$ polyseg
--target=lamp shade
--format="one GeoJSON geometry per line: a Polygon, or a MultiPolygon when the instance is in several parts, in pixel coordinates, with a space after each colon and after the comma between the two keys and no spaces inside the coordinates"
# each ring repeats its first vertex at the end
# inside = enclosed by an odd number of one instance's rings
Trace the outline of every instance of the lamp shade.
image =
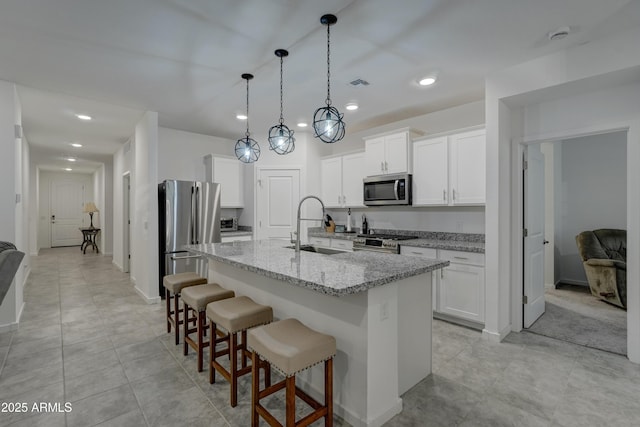
{"type": "Polygon", "coordinates": [[[83,212],[86,213],[92,213],[97,212],[99,211],[93,202],[87,202],[89,203],[85,203],[83,212]]]}

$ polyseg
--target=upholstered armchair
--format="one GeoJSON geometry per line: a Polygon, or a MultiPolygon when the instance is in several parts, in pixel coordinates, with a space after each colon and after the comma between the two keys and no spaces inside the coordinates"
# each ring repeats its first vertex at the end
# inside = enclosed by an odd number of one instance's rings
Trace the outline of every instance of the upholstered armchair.
{"type": "Polygon", "coordinates": [[[626,230],[610,229],[600,229],[592,231],[585,231],[576,236],[576,240],[592,295],[619,307],[626,308],[626,230]]]}
{"type": "Polygon", "coordinates": [[[17,250],[13,244],[6,242],[0,241],[0,304],[1,304],[12,283],[14,277],[24,256],[24,253],[17,250]]]}

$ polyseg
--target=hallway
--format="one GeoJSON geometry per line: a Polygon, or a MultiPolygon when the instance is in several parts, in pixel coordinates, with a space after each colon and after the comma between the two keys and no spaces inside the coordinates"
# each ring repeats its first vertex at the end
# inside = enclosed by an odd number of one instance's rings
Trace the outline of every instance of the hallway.
{"type": "MultiPolygon", "coordinates": [[[[180,426],[247,427],[249,417],[249,377],[243,377],[239,383],[239,405],[233,409],[228,404],[229,385],[223,380],[209,386],[207,371],[197,374],[193,350],[187,358],[182,355],[182,346],[173,345],[173,335],[166,333],[163,304],[147,305],[129,282],[129,276],[118,271],[107,256],[92,254],[82,255],[77,247],[42,250],[40,255],[32,258],[33,269],[25,289],[25,307],[19,331],[0,333],[0,402],[26,402],[29,409],[26,413],[0,412],[0,426],[180,426]],[[33,402],[59,403],[62,412],[69,401],[73,410],[66,412],[36,413],[31,411],[33,402]]],[[[479,332],[434,320],[433,333],[433,374],[403,395],[403,411],[386,425],[397,427],[413,426],[634,426],[640,417],[640,367],[620,356],[528,333],[511,333],[501,345],[483,341],[479,332]]],[[[272,409],[282,407],[279,397],[266,404],[272,409]]],[[[346,425],[337,420],[335,426],[346,425]]]]}

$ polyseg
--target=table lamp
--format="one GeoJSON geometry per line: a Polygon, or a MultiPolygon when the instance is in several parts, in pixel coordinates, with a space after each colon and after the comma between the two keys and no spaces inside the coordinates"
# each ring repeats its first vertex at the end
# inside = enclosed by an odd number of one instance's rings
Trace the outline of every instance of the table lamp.
{"type": "Polygon", "coordinates": [[[91,221],[90,228],[93,229],[95,228],[92,222],[93,218],[93,214],[99,211],[93,202],[89,202],[84,205],[84,209],[83,212],[85,213],[89,213],[91,221]]]}

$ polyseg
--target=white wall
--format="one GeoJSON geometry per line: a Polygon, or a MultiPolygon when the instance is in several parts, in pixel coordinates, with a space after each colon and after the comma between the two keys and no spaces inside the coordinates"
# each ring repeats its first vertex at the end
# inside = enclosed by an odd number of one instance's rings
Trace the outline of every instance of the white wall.
{"type": "Polygon", "coordinates": [[[127,174],[131,175],[132,169],[131,170],[133,152],[132,148],[133,144],[132,138],[116,152],[113,157],[112,188],[112,195],[113,207],[112,211],[113,233],[113,263],[122,271],[124,263],[123,242],[124,210],[123,203],[123,176],[127,174]]]}
{"type": "Polygon", "coordinates": [[[40,247],[38,241],[39,208],[39,175],[40,173],[38,168],[34,163],[32,159],[30,159],[29,166],[29,203],[30,207],[29,218],[29,244],[32,257],[38,255],[40,247]]]}
{"type": "Polygon", "coordinates": [[[158,113],[147,111],[136,126],[133,144],[133,161],[131,189],[133,193],[132,200],[132,218],[131,255],[132,259],[131,278],[135,284],[135,289],[149,302],[159,302],[158,279],[158,217],[157,194],[158,172],[158,113]]]}
{"type": "Polygon", "coordinates": [[[21,108],[14,84],[0,80],[0,172],[3,176],[0,180],[0,211],[0,240],[14,243],[19,250],[25,252],[25,260],[16,274],[15,278],[0,307],[0,331],[7,329],[13,329],[17,326],[23,305],[23,288],[27,273],[25,265],[28,269],[28,258],[30,251],[28,245],[28,234],[23,223],[24,210],[28,204],[29,189],[23,187],[24,170],[24,162],[28,162],[28,145],[26,141],[15,137],[15,124],[21,125],[21,108]],[[20,195],[20,202],[16,202],[16,195],[20,195]]]}
{"type": "MultiPolygon", "coordinates": [[[[40,171],[39,190],[39,211],[38,242],[39,248],[51,248],[51,186],[54,181],[70,181],[77,182],[84,186],[84,196],[83,203],[94,201],[95,204],[94,193],[93,175],[89,174],[68,172],[62,172],[40,171]]],[[[89,226],[90,222],[90,218],[88,214],[82,213],[82,226],[89,226]]],[[[96,217],[94,214],[94,226],[96,226],[96,217]]],[[[97,206],[101,211],[101,206],[97,206]]]]}
{"type": "MultiPolygon", "coordinates": [[[[640,188],[635,184],[640,181],[640,172],[636,166],[640,161],[640,88],[638,81],[640,58],[637,54],[640,26],[628,31],[616,34],[505,69],[490,76],[486,79],[487,149],[487,188],[485,266],[487,290],[485,311],[487,315],[484,336],[493,339],[502,339],[511,329],[520,330],[522,322],[522,249],[520,230],[522,207],[521,172],[519,168],[519,141],[540,142],[628,127],[627,148],[627,181],[635,185],[627,185],[628,257],[634,259],[640,258],[640,188]],[[518,116],[523,119],[520,127],[518,116]]],[[[640,363],[640,267],[629,264],[628,275],[628,339],[629,359],[640,363]]]]}
{"type": "Polygon", "coordinates": [[[626,229],[627,218],[626,187],[626,152],[627,132],[615,132],[565,140],[557,143],[561,151],[560,170],[561,174],[556,185],[558,202],[555,206],[556,242],[556,256],[555,263],[559,280],[568,283],[588,285],[582,262],[576,246],[575,236],[583,231],[603,228],[626,229]]]}

